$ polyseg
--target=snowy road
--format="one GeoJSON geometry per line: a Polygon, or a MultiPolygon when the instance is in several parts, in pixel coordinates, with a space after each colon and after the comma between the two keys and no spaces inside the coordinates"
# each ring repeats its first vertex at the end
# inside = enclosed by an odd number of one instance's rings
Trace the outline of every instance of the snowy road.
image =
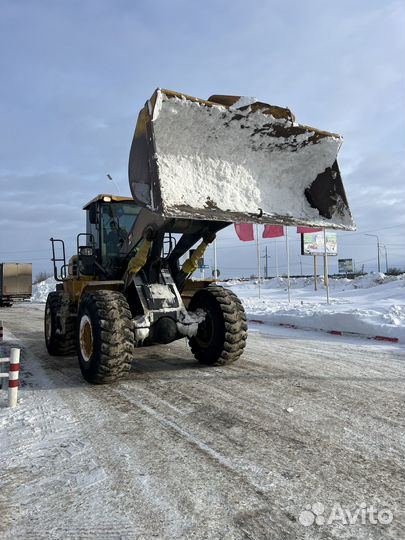
{"type": "Polygon", "coordinates": [[[139,350],[127,381],[110,386],[89,387],[82,379],[74,357],[56,359],[48,356],[44,347],[42,329],[43,306],[35,304],[0,310],[9,336],[2,352],[18,339],[24,345],[21,403],[14,411],[0,407],[1,455],[0,538],[88,539],[183,538],[275,539],[294,538],[404,538],[403,487],[404,424],[403,419],[403,346],[283,329],[272,329],[268,335],[250,332],[247,351],[238,364],[223,368],[199,367],[184,342],[139,350]],[[394,512],[391,525],[357,521],[353,526],[338,521],[305,527],[298,518],[307,505],[322,502],[326,520],[334,504],[339,503],[344,511],[354,512],[360,503],[394,512]]]}

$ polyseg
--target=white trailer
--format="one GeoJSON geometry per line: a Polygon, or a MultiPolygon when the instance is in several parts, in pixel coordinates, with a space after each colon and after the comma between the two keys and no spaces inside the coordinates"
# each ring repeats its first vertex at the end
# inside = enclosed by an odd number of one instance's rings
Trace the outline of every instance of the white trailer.
{"type": "Polygon", "coordinates": [[[14,301],[28,299],[32,296],[32,263],[9,263],[0,263],[0,307],[8,307],[12,305],[14,301]]]}

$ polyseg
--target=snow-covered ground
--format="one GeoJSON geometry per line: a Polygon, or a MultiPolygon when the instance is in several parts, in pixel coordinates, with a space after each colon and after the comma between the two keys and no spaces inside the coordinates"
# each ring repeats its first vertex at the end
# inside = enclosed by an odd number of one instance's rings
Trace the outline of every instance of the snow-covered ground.
{"type": "Polygon", "coordinates": [[[130,374],[125,380],[107,386],[89,385],[82,379],[76,356],[49,357],[43,341],[43,303],[21,303],[9,308],[0,308],[0,318],[4,320],[5,342],[0,344],[0,356],[8,356],[10,346],[22,347],[19,399],[16,409],[6,408],[6,391],[0,391],[0,539],[70,540],[217,539],[317,538],[390,540],[403,538],[404,523],[401,466],[404,450],[403,396],[403,346],[257,324],[258,331],[264,328],[272,335],[251,332],[244,355],[234,365],[210,367],[198,365],[184,339],[168,345],[137,348],[130,374]],[[324,504],[328,516],[338,502],[345,511],[354,512],[361,502],[380,511],[387,507],[394,515],[388,526],[361,520],[305,528],[299,518],[304,509],[316,501],[324,504]]]}
{"type": "Polygon", "coordinates": [[[405,275],[397,276],[386,276],[382,274],[369,274],[352,280],[348,279],[330,279],[330,303],[327,304],[324,285],[319,286],[318,292],[314,290],[313,278],[291,278],[291,302],[287,297],[287,280],[282,278],[276,278],[264,281],[261,286],[261,294],[259,299],[257,282],[251,281],[246,282],[237,280],[225,283],[241,298],[249,318],[256,319],[269,324],[286,324],[304,328],[319,330],[357,333],[369,337],[381,336],[398,339],[401,343],[405,341],[405,297],[404,293],[405,275]]]}
{"type": "MultiPolygon", "coordinates": [[[[291,302],[288,304],[287,291],[287,283],[285,278],[276,278],[264,281],[261,285],[261,295],[259,299],[257,282],[236,280],[223,283],[223,285],[230,287],[242,300],[249,318],[259,320],[265,323],[274,325],[283,324],[294,325],[300,328],[307,329],[356,333],[370,337],[380,336],[392,338],[397,338],[401,343],[405,342],[405,274],[398,276],[387,276],[381,273],[374,273],[353,279],[330,279],[330,303],[327,304],[324,285],[319,282],[318,291],[314,290],[313,278],[291,278],[291,302]]],[[[55,290],[56,281],[51,277],[46,280],[33,286],[32,302],[39,303],[45,302],[49,292],[55,290]]]]}

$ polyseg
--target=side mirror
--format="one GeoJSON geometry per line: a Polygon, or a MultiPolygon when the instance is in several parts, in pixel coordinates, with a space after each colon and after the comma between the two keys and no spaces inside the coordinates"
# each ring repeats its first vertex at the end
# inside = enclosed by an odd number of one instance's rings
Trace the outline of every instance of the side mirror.
{"type": "Polygon", "coordinates": [[[98,217],[97,206],[96,204],[92,204],[89,209],[89,222],[92,224],[97,224],[98,222],[98,217]]]}

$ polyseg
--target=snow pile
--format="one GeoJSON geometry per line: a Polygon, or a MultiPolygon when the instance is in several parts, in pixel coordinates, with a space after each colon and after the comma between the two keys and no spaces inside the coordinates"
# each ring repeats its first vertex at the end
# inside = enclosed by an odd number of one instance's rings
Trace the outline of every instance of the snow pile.
{"type": "Polygon", "coordinates": [[[314,137],[315,132],[308,129],[299,129],[297,124],[285,118],[276,118],[259,110],[253,112],[250,106],[237,111],[219,105],[209,106],[189,100],[170,97],[159,91],[154,111],[153,120],[157,161],[164,214],[171,216],[213,216],[217,219],[230,216],[226,212],[238,213],[240,219],[248,213],[254,215],[263,214],[281,223],[284,218],[311,225],[353,225],[350,214],[340,208],[342,201],[336,201],[335,214],[331,220],[321,217],[317,209],[311,207],[304,193],[318,175],[334,164],[342,139],[336,135],[314,137]],[[288,135],[293,128],[299,130],[288,135]]]}
{"type": "MultiPolygon", "coordinates": [[[[375,273],[371,273],[351,279],[345,278],[329,278],[329,287],[331,291],[340,291],[351,290],[360,288],[362,289],[374,287],[382,284],[405,279],[405,274],[397,276],[391,276],[380,273],[375,273]]],[[[277,277],[263,280],[261,284],[261,289],[287,289],[287,277],[277,277]]],[[[290,280],[290,289],[299,289],[307,287],[314,289],[314,281],[313,277],[292,277],[290,280]]],[[[245,287],[250,287],[254,289],[257,284],[257,280],[250,280],[232,279],[222,283],[227,286],[245,284],[245,287]]],[[[325,288],[323,281],[323,276],[318,276],[318,287],[325,288]]]]}
{"type": "Polygon", "coordinates": [[[53,291],[55,291],[57,282],[53,277],[50,277],[45,280],[34,285],[33,284],[31,301],[37,303],[45,303],[47,299],[48,294],[53,291]]]}
{"type": "Polygon", "coordinates": [[[378,285],[390,282],[399,280],[403,281],[405,278],[405,273],[398,276],[394,276],[386,275],[383,273],[377,273],[371,272],[371,273],[358,277],[353,280],[344,280],[350,282],[353,288],[369,288],[378,285]]]}
{"type": "Polygon", "coordinates": [[[254,318],[270,324],[286,324],[309,329],[357,333],[370,337],[381,336],[396,338],[401,342],[405,342],[405,276],[384,276],[384,274],[371,274],[353,280],[343,279],[330,279],[330,304],[326,303],[325,291],[323,287],[317,291],[313,291],[313,281],[308,278],[297,278],[292,280],[291,302],[288,303],[286,291],[286,281],[282,278],[266,281],[261,288],[261,298],[258,298],[258,286],[253,282],[241,282],[229,287],[241,298],[250,319],[254,318]]]}

